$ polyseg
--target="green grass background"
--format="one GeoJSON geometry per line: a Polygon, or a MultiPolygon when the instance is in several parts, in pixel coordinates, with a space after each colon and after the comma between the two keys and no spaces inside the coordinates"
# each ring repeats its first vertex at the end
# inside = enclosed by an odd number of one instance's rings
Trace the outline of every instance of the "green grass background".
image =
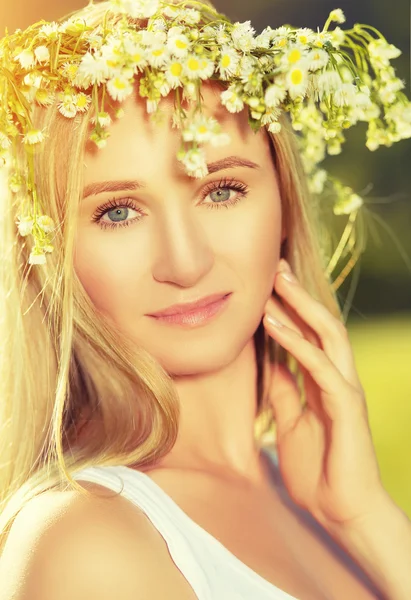
{"type": "Polygon", "coordinates": [[[366,394],[371,430],[384,485],[397,504],[411,517],[411,341],[411,314],[398,313],[387,317],[380,316],[362,321],[348,322],[347,326],[356,362],[358,372],[366,394]]]}

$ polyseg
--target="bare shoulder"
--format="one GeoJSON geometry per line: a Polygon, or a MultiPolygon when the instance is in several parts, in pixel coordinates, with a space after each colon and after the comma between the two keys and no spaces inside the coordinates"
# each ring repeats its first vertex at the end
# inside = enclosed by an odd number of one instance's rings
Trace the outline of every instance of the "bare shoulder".
{"type": "Polygon", "coordinates": [[[126,499],[99,485],[81,481],[81,486],[99,494],[87,497],[76,491],[48,491],[29,501],[19,513],[10,530],[0,561],[0,600],[65,600],[72,598],[87,600],[97,597],[101,600],[116,598],[123,600],[132,600],[143,597],[166,597],[172,600],[196,600],[197,596],[180,571],[172,561],[165,541],[143,512],[126,499]]]}

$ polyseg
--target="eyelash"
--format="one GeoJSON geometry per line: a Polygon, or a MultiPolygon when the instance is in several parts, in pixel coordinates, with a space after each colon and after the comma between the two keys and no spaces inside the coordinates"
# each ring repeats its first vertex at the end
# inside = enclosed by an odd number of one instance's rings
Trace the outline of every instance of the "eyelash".
{"type": "MultiPolygon", "coordinates": [[[[133,199],[129,198],[121,199],[113,198],[98,208],[92,218],[92,221],[97,223],[103,229],[117,229],[122,227],[126,227],[140,220],[142,216],[126,221],[117,223],[109,223],[102,220],[103,215],[115,208],[131,208],[143,215],[142,210],[135,206],[133,199]]],[[[217,182],[210,183],[205,189],[202,194],[202,201],[209,194],[220,189],[231,189],[239,192],[240,196],[236,196],[235,200],[230,200],[219,203],[208,204],[207,207],[213,209],[218,209],[223,207],[228,208],[235,205],[243,198],[247,196],[249,189],[246,185],[232,178],[224,178],[217,182]]]]}

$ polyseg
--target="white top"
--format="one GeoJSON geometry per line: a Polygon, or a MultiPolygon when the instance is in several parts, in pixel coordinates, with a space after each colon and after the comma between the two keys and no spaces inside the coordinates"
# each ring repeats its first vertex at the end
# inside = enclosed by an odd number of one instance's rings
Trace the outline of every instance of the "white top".
{"type": "MultiPolygon", "coordinates": [[[[73,477],[77,480],[85,480],[99,484],[117,492],[137,506],[144,512],[165,540],[172,559],[193,589],[199,600],[251,600],[300,600],[277,587],[257,573],[240,560],[213,536],[191,519],[156,482],[145,473],[125,466],[93,466],[77,472],[73,477]]],[[[360,578],[368,585],[372,585],[352,560],[332,539],[310,514],[294,504],[287,493],[280,474],[277,455],[274,450],[262,449],[272,458],[273,472],[273,482],[289,506],[326,540],[327,545],[353,570],[357,572],[360,578]]]]}

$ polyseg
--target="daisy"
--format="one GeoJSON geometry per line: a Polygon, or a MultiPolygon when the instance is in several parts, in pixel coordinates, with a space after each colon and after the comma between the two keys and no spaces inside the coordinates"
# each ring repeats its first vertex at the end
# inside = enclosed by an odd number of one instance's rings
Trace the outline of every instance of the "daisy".
{"type": "Polygon", "coordinates": [[[37,223],[40,228],[46,233],[48,233],[52,232],[55,226],[54,222],[50,217],[46,215],[41,216],[37,218],[37,223]]]}
{"type": "Polygon", "coordinates": [[[45,137],[42,131],[38,129],[31,129],[24,135],[23,140],[23,142],[30,145],[41,143],[45,138],[45,137]]]}
{"type": "Polygon", "coordinates": [[[31,234],[33,229],[34,222],[33,219],[29,216],[20,216],[18,221],[17,224],[18,230],[20,235],[25,237],[26,236],[31,234]]]}
{"type": "Polygon", "coordinates": [[[214,63],[209,59],[200,57],[194,54],[190,54],[184,62],[184,74],[190,79],[206,79],[210,78],[214,71],[214,63]]]}
{"type": "Polygon", "coordinates": [[[165,65],[169,56],[167,49],[164,45],[157,45],[150,47],[146,50],[146,54],[147,60],[150,65],[155,68],[160,68],[165,65]]]}
{"type": "Polygon", "coordinates": [[[228,46],[226,46],[221,49],[221,53],[220,58],[218,64],[218,69],[220,73],[222,79],[227,79],[235,75],[240,61],[240,57],[236,51],[228,46]]]}
{"type": "Polygon", "coordinates": [[[74,95],[70,94],[65,94],[62,101],[58,105],[58,109],[61,114],[67,118],[74,118],[77,113],[77,109],[74,95]]]}
{"type": "Polygon", "coordinates": [[[187,55],[190,48],[190,42],[187,36],[181,33],[176,35],[169,35],[167,43],[167,48],[174,56],[179,57],[184,57],[187,55]]]}
{"type": "Polygon", "coordinates": [[[33,265],[35,264],[37,265],[46,264],[46,257],[44,253],[39,250],[34,249],[30,254],[28,262],[33,265]]]}
{"type": "Polygon", "coordinates": [[[168,65],[165,74],[166,80],[173,89],[174,89],[182,85],[183,69],[183,63],[176,60],[172,60],[168,65]]]}
{"type": "Polygon", "coordinates": [[[78,112],[85,112],[89,106],[91,102],[91,98],[82,92],[78,93],[80,94],[75,95],[75,103],[77,111],[78,112]]]}
{"type": "Polygon", "coordinates": [[[244,103],[239,93],[239,88],[235,85],[231,85],[228,89],[222,92],[220,96],[222,104],[225,106],[230,113],[236,113],[241,111],[244,107],[244,103]]]}
{"type": "Polygon", "coordinates": [[[48,63],[50,58],[50,54],[49,49],[44,45],[40,45],[42,46],[38,46],[34,51],[34,54],[36,59],[39,63],[43,63],[47,64],[48,63]]]}
{"type": "Polygon", "coordinates": [[[132,84],[129,78],[128,78],[122,74],[120,74],[107,81],[107,90],[113,100],[117,100],[121,102],[127,97],[130,96],[133,90],[132,84]]]}
{"type": "Polygon", "coordinates": [[[30,50],[26,49],[21,52],[15,56],[15,60],[18,61],[23,69],[27,69],[35,65],[35,58],[34,53],[30,50]]]}
{"type": "Polygon", "coordinates": [[[277,106],[285,99],[287,92],[286,88],[280,85],[272,84],[266,89],[264,98],[266,106],[269,108],[273,108],[277,106]]]}
{"type": "Polygon", "coordinates": [[[213,118],[208,118],[203,115],[201,115],[189,123],[188,127],[184,130],[182,134],[184,141],[194,141],[200,143],[205,143],[209,142],[213,135],[220,133],[220,127],[218,122],[213,118]]]}
{"type": "Polygon", "coordinates": [[[330,12],[329,19],[332,22],[336,22],[340,24],[344,23],[346,20],[344,13],[341,9],[336,9],[330,12]]]}
{"type": "Polygon", "coordinates": [[[104,56],[94,55],[89,52],[86,52],[81,61],[78,67],[76,75],[74,79],[74,85],[83,88],[88,88],[90,85],[99,84],[105,81],[110,75],[110,69],[104,56]]]}
{"type": "Polygon", "coordinates": [[[316,71],[322,69],[328,65],[329,59],[329,54],[324,49],[316,48],[308,53],[307,57],[308,67],[310,71],[316,71]]]}
{"type": "Polygon", "coordinates": [[[178,158],[184,165],[188,173],[192,176],[199,178],[205,177],[208,173],[208,170],[205,157],[204,150],[196,148],[198,149],[191,149],[186,152],[180,153],[178,154],[178,158]]]}
{"type": "Polygon", "coordinates": [[[305,96],[307,90],[308,84],[308,73],[306,69],[302,66],[296,65],[290,69],[285,78],[287,88],[290,96],[293,100],[300,96],[305,96]]]}

